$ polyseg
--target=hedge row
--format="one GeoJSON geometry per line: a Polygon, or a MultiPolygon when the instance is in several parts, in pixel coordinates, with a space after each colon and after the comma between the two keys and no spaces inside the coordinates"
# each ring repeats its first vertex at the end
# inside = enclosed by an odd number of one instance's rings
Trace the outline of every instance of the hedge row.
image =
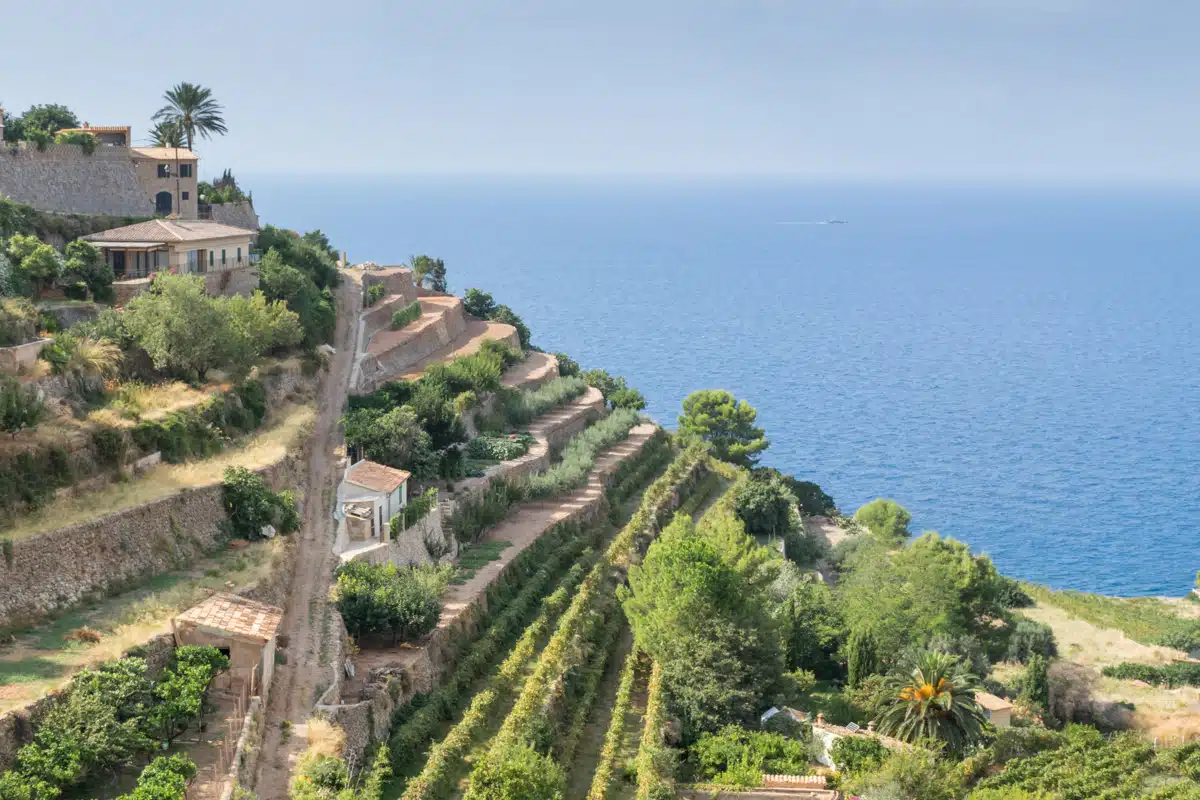
{"type": "Polygon", "coordinates": [[[625,733],[625,720],[632,703],[632,691],[639,661],[641,657],[636,644],[626,657],[614,702],[610,724],[606,732],[600,756],[586,800],[606,800],[625,733]]]}
{"type": "Polygon", "coordinates": [[[420,301],[413,301],[402,309],[394,311],[391,318],[389,328],[394,331],[402,329],[412,322],[420,318],[422,311],[420,301]]]}
{"type": "Polygon", "coordinates": [[[394,539],[404,531],[418,523],[432,511],[438,505],[438,491],[437,487],[431,487],[418,497],[409,501],[402,509],[401,513],[391,520],[389,526],[390,536],[394,539]]]}
{"type": "Polygon", "coordinates": [[[1140,680],[1150,683],[1164,685],[1168,688],[1175,688],[1183,686],[1200,686],[1200,663],[1180,661],[1164,665],[1152,665],[1126,662],[1115,666],[1107,666],[1102,669],[1103,676],[1121,679],[1140,680]]]}
{"type": "Polygon", "coordinates": [[[653,663],[649,683],[643,731],[637,757],[637,787],[636,800],[663,800],[674,796],[673,779],[669,770],[670,755],[663,738],[663,731],[666,719],[661,670],[659,663],[653,663]]]}
{"type": "Polygon", "coordinates": [[[570,592],[583,576],[583,565],[576,563],[558,588],[543,601],[543,609],[535,620],[525,631],[484,690],[475,695],[466,713],[444,738],[430,749],[423,770],[408,782],[401,800],[427,800],[444,795],[451,786],[455,775],[455,767],[469,750],[477,734],[485,725],[497,701],[512,694],[522,671],[534,653],[536,646],[568,604],[570,592]]]}
{"type": "Polygon", "coordinates": [[[486,415],[481,414],[476,418],[477,428],[484,431],[499,431],[526,426],[542,415],[556,408],[567,405],[585,393],[588,387],[584,379],[577,377],[558,377],[531,391],[502,389],[497,394],[494,410],[486,415]]]}
{"type": "Polygon", "coordinates": [[[618,606],[611,611],[596,647],[582,674],[572,676],[575,697],[568,703],[568,709],[573,708],[569,724],[561,736],[556,736],[554,742],[555,756],[559,763],[567,766],[571,764],[581,736],[595,705],[604,675],[618,638],[625,621],[623,613],[618,606]]]}
{"type": "Polygon", "coordinates": [[[163,460],[176,464],[192,457],[208,457],[222,450],[229,438],[256,430],[266,417],[266,389],[258,379],[249,379],[225,392],[218,394],[201,404],[186,410],[171,412],[158,419],[139,422],[132,430],[132,438],[139,450],[145,453],[161,452],[163,460]]]}

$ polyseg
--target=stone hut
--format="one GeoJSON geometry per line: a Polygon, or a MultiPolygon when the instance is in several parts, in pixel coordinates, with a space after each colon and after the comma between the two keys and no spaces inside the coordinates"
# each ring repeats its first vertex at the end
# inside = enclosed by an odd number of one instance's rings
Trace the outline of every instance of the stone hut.
{"type": "Polygon", "coordinates": [[[276,648],[276,634],[282,619],[281,609],[231,594],[217,593],[174,618],[172,625],[176,646],[194,645],[215,647],[230,658],[230,674],[234,679],[249,682],[251,695],[266,696],[272,679],[276,648]]]}

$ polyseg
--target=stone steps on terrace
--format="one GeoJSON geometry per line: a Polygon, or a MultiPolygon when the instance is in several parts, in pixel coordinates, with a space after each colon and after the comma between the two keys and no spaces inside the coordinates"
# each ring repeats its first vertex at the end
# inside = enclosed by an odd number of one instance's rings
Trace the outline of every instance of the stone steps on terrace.
{"type": "Polygon", "coordinates": [[[628,438],[600,454],[583,487],[563,497],[523,504],[500,523],[485,534],[481,541],[506,541],[510,543],[498,559],[482,567],[467,582],[449,587],[443,599],[443,607],[437,628],[420,642],[404,644],[385,650],[365,650],[355,657],[356,684],[367,681],[374,670],[407,674],[406,685],[417,691],[430,691],[443,668],[452,644],[459,632],[470,625],[485,601],[487,588],[502,575],[509,565],[551,527],[568,520],[588,520],[600,512],[608,479],[623,462],[639,453],[658,428],[654,424],[642,423],[632,429],[628,438]]]}
{"type": "Polygon", "coordinates": [[[557,359],[552,354],[536,352],[529,352],[523,362],[512,367],[503,375],[501,383],[504,387],[532,390],[559,376],[557,359]]]}

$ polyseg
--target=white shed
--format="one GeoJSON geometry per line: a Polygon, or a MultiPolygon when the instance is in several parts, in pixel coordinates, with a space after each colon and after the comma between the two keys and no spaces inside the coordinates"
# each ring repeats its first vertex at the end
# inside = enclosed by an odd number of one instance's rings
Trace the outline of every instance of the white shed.
{"type": "Polygon", "coordinates": [[[339,509],[346,520],[348,533],[352,540],[363,540],[373,538],[385,541],[391,519],[399,514],[407,503],[407,482],[411,476],[409,472],[366,460],[359,460],[348,469],[338,492],[339,509]]]}

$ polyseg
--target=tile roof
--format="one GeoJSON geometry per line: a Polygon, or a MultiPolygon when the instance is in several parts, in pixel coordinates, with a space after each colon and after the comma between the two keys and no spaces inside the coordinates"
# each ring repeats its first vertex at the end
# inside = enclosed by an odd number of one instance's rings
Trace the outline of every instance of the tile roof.
{"type": "Polygon", "coordinates": [[[977,703],[984,708],[990,711],[1013,709],[1013,703],[986,692],[977,692],[974,697],[977,703]]]}
{"type": "Polygon", "coordinates": [[[362,460],[352,466],[346,475],[346,481],[377,492],[390,493],[394,491],[406,482],[412,476],[409,472],[393,468],[367,460],[362,460]]]}
{"type": "Polygon", "coordinates": [[[283,613],[281,609],[231,594],[217,593],[176,617],[176,622],[185,622],[214,631],[265,643],[274,635],[281,622],[283,613]]]}
{"type": "Polygon", "coordinates": [[[131,126],[90,126],[86,124],[82,127],[59,129],[58,133],[81,132],[97,134],[102,133],[119,133],[123,132],[127,134],[131,131],[131,126]]]}
{"type": "Polygon", "coordinates": [[[95,242],[193,242],[243,236],[255,236],[255,231],[206,220],[154,219],[104,231],[84,237],[85,240],[95,242]]]}
{"type": "Polygon", "coordinates": [[[193,152],[186,148],[160,147],[135,147],[131,149],[134,159],[140,158],[154,160],[198,161],[199,157],[193,152]]]}

